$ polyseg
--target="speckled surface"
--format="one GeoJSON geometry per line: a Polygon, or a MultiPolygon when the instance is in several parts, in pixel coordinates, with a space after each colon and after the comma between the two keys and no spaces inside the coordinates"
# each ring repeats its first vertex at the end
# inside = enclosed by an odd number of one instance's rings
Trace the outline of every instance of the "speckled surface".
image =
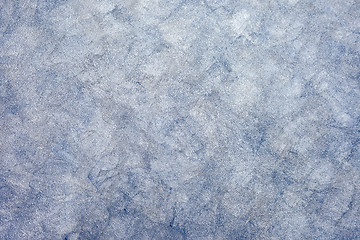
{"type": "Polygon", "coordinates": [[[360,194],[359,190],[360,142],[360,2],[356,0],[181,0],[21,0],[0,0],[0,239],[102,240],[121,239],[193,239],[197,240],[244,239],[268,240],[281,239],[360,239],[360,194]]]}

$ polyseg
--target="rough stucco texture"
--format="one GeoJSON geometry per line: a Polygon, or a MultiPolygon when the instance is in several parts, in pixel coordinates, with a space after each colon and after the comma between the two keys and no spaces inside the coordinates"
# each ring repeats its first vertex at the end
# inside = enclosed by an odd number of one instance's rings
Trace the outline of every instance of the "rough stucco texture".
{"type": "Polygon", "coordinates": [[[102,240],[121,239],[204,239],[254,239],[258,240],[297,239],[360,239],[360,2],[356,0],[67,0],[0,0],[0,239],[102,240]]]}

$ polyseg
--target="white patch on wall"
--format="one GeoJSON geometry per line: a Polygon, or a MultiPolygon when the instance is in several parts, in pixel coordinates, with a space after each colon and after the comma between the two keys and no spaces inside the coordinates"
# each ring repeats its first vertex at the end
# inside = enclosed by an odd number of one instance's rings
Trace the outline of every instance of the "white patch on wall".
{"type": "Polygon", "coordinates": [[[296,5],[298,2],[298,0],[288,0],[289,4],[292,6],[296,5]]]}
{"type": "Polygon", "coordinates": [[[191,43],[197,35],[192,31],[196,31],[190,27],[190,26],[193,20],[189,18],[180,18],[175,20],[174,19],[163,22],[159,27],[162,33],[165,40],[166,41],[172,45],[173,45],[180,48],[180,49],[185,50],[189,48],[191,43]]]}
{"type": "MultiPolygon", "coordinates": [[[[253,74],[247,73],[249,74],[243,75],[236,81],[232,83],[225,88],[225,93],[230,97],[226,99],[229,103],[234,109],[235,111],[243,113],[247,112],[249,109],[251,107],[260,99],[261,91],[255,80],[258,77],[253,74]]],[[[236,66],[233,70],[240,73],[240,70],[236,71],[236,66]]]]}
{"type": "Polygon", "coordinates": [[[235,35],[238,36],[242,34],[246,28],[250,20],[250,14],[244,9],[240,11],[233,16],[230,22],[232,30],[233,30],[235,35]]]}

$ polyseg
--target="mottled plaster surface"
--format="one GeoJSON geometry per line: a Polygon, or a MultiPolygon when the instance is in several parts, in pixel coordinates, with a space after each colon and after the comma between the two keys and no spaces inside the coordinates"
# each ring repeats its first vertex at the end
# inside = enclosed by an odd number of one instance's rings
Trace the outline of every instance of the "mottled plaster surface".
{"type": "Polygon", "coordinates": [[[317,239],[360,239],[360,2],[356,0],[89,0],[0,0],[0,239],[102,240],[119,239],[201,239],[205,240],[236,239],[317,239]]]}

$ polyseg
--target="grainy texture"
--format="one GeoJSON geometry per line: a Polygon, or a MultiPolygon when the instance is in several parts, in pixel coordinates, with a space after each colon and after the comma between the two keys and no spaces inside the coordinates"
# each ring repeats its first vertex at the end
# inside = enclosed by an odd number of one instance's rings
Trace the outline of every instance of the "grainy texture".
{"type": "Polygon", "coordinates": [[[205,239],[292,239],[360,239],[360,1],[354,0],[83,0],[0,0],[0,235],[0,239],[82,239],[205,239]]]}

